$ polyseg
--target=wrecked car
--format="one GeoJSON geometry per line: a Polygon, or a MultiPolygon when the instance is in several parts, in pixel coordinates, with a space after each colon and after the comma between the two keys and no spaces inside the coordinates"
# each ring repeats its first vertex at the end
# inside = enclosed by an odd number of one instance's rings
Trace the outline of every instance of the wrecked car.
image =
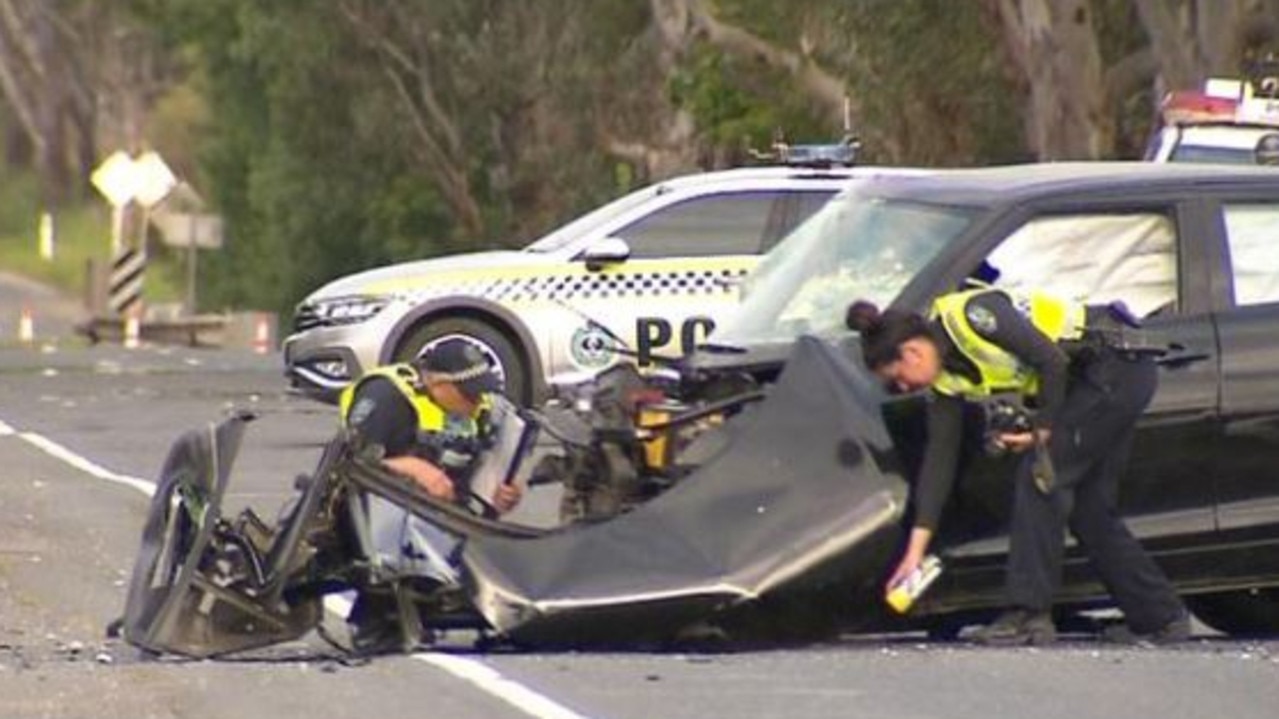
{"type": "MultiPolygon", "coordinates": [[[[921,443],[922,396],[889,396],[860,365],[857,339],[842,324],[847,303],[856,297],[913,310],[976,279],[1012,288],[1033,287],[1098,303],[1123,299],[1164,344],[1160,388],[1141,425],[1119,501],[1128,522],[1203,620],[1222,631],[1248,633],[1279,630],[1279,487],[1269,475],[1277,451],[1279,328],[1279,174],[1265,169],[1138,163],[1062,163],[871,178],[854,184],[771,251],[746,283],[741,309],[697,353],[664,372],[611,371],[565,390],[558,404],[541,409],[539,421],[559,449],[538,463],[532,479],[564,484],[563,526],[547,530],[495,522],[431,500],[384,471],[358,438],[338,437],[279,522],[219,515],[220,501],[243,422],[237,419],[179,442],[164,469],[131,584],[124,635],[149,649],[204,657],[300,636],[318,623],[322,596],[345,590],[395,592],[406,627],[467,627],[522,646],[582,646],[674,641],[690,636],[811,636],[837,627],[876,628],[924,627],[944,633],[1001,604],[1008,506],[1007,458],[967,455],[937,542],[946,570],[904,619],[883,610],[882,581],[908,515],[909,482],[921,443]],[[403,505],[419,520],[459,537],[456,584],[417,587],[382,572],[351,502],[370,493],[403,505]]],[[[1104,596],[1077,547],[1069,547],[1061,606],[1086,608],[1104,596]]]]}
{"type": "Polygon", "coordinates": [[[333,439],[315,471],[301,479],[297,498],[274,524],[265,522],[250,508],[233,517],[223,517],[220,508],[247,420],[239,416],[180,438],[163,467],[129,589],[123,625],[124,638],[143,649],[202,658],[297,639],[320,624],[324,596],[345,591],[389,593],[400,605],[406,649],[431,629],[473,629],[515,645],[569,647],[675,641],[708,625],[728,632],[770,626],[771,612],[836,601],[850,612],[862,607],[852,598],[868,592],[895,541],[906,489],[878,409],[879,390],[867,375],[819,340],[800,341],[786,373],[769,390],[767,399],[739,417],[719,451],[670,488],[611,517],[541,529],[486,519],[457,505],[437,500],[382,468],[377,451],[344,432],[333,439]],[[371,542],[360,505],[368,497],[380,497],[407,509],[414,517],[461,540],[455,559],[459,583],[424,583],[388,572],[371,542]]]}

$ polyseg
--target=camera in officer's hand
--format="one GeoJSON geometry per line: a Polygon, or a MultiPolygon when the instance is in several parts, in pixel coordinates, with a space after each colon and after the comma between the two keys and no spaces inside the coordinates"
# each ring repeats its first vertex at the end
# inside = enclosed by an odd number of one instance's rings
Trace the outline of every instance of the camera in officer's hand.
{"type": "Polygon", "coordinates": [[[983,434],[983,449],[988,456],[996,457],[1004,454],[1006,449],[999,440],[1001,435],[1010,434],[1022,434],[1034,431],[1033,414],[1018,397],[994,396],[983,401],[980,406],[984,423],[983,434]]]}

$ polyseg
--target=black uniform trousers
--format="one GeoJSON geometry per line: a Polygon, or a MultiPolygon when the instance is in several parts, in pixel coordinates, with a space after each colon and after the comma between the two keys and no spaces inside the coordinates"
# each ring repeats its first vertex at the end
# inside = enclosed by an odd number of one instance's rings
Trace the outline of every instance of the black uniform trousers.
{"type": "Polygon", "coordinates": [[[1049,445],[1056,472],[1055,489],[1046,496],[1035,487],[1031,474],[1033,455],[1026,453],[1016,471],[1006,594],[1013,605],[1034,610],[1049,610],[1060,583],[1067,526],[1081,544],[1097,573],[1135,632],[1153,632],[1182,616],[1186,610],[1167,578],[1126,527],[1117,511],[1118,483],[1129,457],[1136,421],[1153,396],[1157,382],[1157,369],[1151,359],[1130,359],[1105,350],[1074,371],[1063,406],[1055,421],[1049,445]]]}

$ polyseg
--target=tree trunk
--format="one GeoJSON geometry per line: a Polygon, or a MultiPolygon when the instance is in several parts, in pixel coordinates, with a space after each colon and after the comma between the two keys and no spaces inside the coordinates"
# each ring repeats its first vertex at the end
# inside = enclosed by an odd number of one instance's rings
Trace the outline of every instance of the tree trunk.
{"type": "Polygon", "coordinates": [[[1159,67],[1159,75],[1166,90],[1199,88],[1208,76],[1236,77],[1242,72],[1246,55],[1279,53],[1276,23],[1279,19],[1279,3],[1274,0],[1136,0],[1139,17],[1148,37],[1159,67]]]}
{"type": "MultiPolygon", "coordinates": [[[[785,49],[771,43],[741,27],[721,21],[703,0],[649,0],[656,34],[658,38],[657,63],[663,76],[670,79],[678,71],[680,61],[690,53],[698,42],[708,43],[726,54],[785,71],[794,79],[796,86],[817,106],[823,109],[832,124],[842,124],[849,96],[846,85],[840,77],[823,69],[806,54],[785,49]]],[[[606,137],[606,145],[613,154],[642,163],[654,177],[666,176],[679,169],[686,169],[698,151],[694,141],[697,129],[690,113],[674,108],[664,123],[663,133],[647,142],[606,137]]]]}
{"type": "Polygon", "coordinates": [[[1195,0],[1194,11],[1195,41],[1202,59],[1201,74],[1205,76],[1234,76],[1240,71],[1240,35],[1241,21],[1245,13],[1244,4],[1250,4],[1250,0],[1195,0]]]}
{"type": "MultiPolygon", "coordinates": [[[[86,157],[92,155],[93,137],[91,131],[86,138],[85,116],[93,113],[91,81],[83,68],[95,65],[92,61],[78,61],[79,57],[91,51],[75,27],[77,18],[64,15],[58,4],[0,0],[0,88],[27,138],[33,163],[39,175],[43,202],[48,207],[56,206],[77,194],[87,175],[86,157]]],[[[86,23],[91,31],[109,34],[94,23],[86,23]]]]}
{"type": "Polygon", "coordinates": [[[835,124],[842,122],[849,93],[843,80],[819,67],[809,56],[778,47],[740,27],[725,23],[716,18],[702,0],[677,0],[687,5],[692,30],[697,36],[729,54],[753,60],[773,68],[787,71],[805,94],[828,113],[828,118],[835,124]]]}
{"type": "Polygon", "coordinates": [[[1184,0],[1135,0],[1139,17],[1148,37],[1159,68],[1159,75],[1165,90],[1197,88],[1203,84],[1205,62],[1198,43],[1189,30],[1188,7],[1184,0]]]}
{"type": "Polygon", "coordinates": [[[422,47],[412,46],[429,36],[403,8],[383,8],[388,14],[381,15],[362,3],[344,2],[339,7],[355,34],[375,55],[398,103],[405,113],[417,141],[411,150],[432,178],[451,210],[453,216],[464,235],[473,238],[483,237],[485,229],[481,210],[472,190],[467,173],[466,158],[456,118],[444,107],[432,78],[434,73],[442,71],[431,64],[431,54],[422,47]],[[407,30],[408,41],[393,33],[397,30],[407,30]]]}
{"type": "Polygon", "coordinates": [[[1098,43],[1088,0],[992,0],[1003,28],[1005,46],[1030,95],[1026,113],[1026,134],[1030,149],[1040,160],[1099,159],[1112,151],[1114,130],[1109,111],[1098,43]]]}
{"type": "Polygon", "coordinates": [[[11,123],[5,125],[4,134],[4,162],[7,167],[16,168],[30,168],[33,157],[33,150],[29,136],[21,125],[11,123]]]}

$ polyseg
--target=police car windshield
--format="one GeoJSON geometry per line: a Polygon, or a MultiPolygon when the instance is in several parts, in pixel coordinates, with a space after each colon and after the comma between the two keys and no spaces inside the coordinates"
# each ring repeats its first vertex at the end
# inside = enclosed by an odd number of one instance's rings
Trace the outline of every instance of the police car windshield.
{"type": "Polygon", "coordinates": [[[629,212],[634,208],[650,201],[653,195],[663,191],[659,185],[628,194],[578,218],[524,248],[524,252],[548,253],[557,251],[571,244],[580,237],[591,233],[598,226],[609,222],[614,218],[629,212]]]}
{"type": "Polygon", "coordinates": [[[909,280],[969,225],[976,211],[909,200],[876,197],[854,187],[819,211],[768,253],[743,286],[743,304],[710,338],[718,344],[743,346],[791,341],[803,333],[831,336],[844,333],[846,308],[853,299],[864,298],[886,307],[909,280]]]}

